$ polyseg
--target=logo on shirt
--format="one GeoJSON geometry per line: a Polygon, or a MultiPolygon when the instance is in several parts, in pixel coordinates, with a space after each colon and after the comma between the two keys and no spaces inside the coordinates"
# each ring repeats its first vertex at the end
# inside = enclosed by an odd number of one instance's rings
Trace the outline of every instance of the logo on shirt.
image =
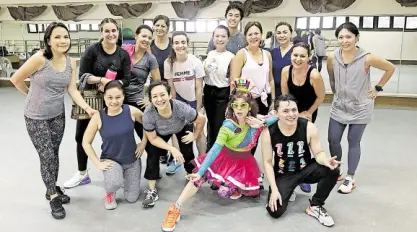
{"type": "Polygon", "coordinates": [[[180,77],[184,76],[188,76],[192,74],[191,73],[188,69],[188,71],[184,71],[176,72],[175,71],[174,76],[180,77]]]}
{"type": "MultiPolygon", "coordinates": [[[[298,168],[303,169],[307,164],[304,158],[304,152],[305,154],[304,145],[304,141],[297,141],[296,143],[292,142],[290,142],[286,143],[286,157],[288,165],[288,172],[292,172],[296,171],[296,160],[299,159],[300,166],[298,168]],[[296,148],[295,149],[294,144],[296,144],[296,148]]],[[[276,149],[276,154],[279,158],[278,169],[279,167],[278,173],[279,173],[283,174],[285,169],[286,164],[283,151],[283,143],[279,143],[275,145],[276,149]]]]}

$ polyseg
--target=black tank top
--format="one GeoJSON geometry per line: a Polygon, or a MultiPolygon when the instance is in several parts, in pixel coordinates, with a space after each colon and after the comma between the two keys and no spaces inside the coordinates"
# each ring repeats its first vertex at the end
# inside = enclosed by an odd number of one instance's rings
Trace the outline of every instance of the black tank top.
{"type": "Polygon", "coordinates": [[[310,150],[308,143],[307,136],[307,128],[308,120],[303,118],[298,118],[297,128],[293,135],[289,136],[284,136],[276,123],[268,127],[270,134],[271,144],[274,156],[274,171],[276,176],[280,176],[284,175],[288,173],[294,173],[298,172],[305,167],[310,164],[314,162],[314,160],[311,155],[310,150]]]}
{"type": "MultiPolygon", "coordinates": [[[[315,68],[311,66],[310,67],[307,72],[306,77],[305,83],[301,86],[295,85],[293,82],[293,66],[291,65],[289,69],[288,84],[289,93],[295,97],[297,101],[297,105],[299,113],[300,112],[307,111],[314,103],[317,97],[313,86],[311,85],[310,81],[310,77],[311,71],[315,68]]],[[[317,114],[317,110],[313,113],[317,114]]]]}

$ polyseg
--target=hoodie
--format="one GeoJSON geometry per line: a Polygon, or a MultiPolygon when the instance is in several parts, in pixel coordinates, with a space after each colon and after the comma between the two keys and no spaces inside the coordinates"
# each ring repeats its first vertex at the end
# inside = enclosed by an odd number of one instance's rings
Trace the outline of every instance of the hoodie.
{"type": "Polygon", "coordinates": [[[313,38],[313,42],[315,50],[315,54],[318,56],[326,56],[325,38],[321,35],[316,34],[313,38]]]}
{"type": "Polygon", "coordinates": [[[334,92],[332,107],[330,113],[331,118],[343,124],[368,124],[371,120],[374,107],[374,100],[368,96],[371,88],[370,71],[365,66],[366,57],[369,53],[359,47],[356,55],[352,62],[348,64],[344,64],[342,57],[341,49],[339,48],[334,51],[333,68],[333,75],[329,75],[332,89],[334,92]]]}

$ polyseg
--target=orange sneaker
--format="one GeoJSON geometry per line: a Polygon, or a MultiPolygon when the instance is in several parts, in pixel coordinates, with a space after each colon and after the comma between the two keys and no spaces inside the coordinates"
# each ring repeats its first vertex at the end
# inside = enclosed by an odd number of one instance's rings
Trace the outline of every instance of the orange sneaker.
{"type": "Polygon", "coordinates": [[[233,196],[230,196],[230,200],[231,199],[235,200],[240,198],[242,195],[242,194],[237,191],[236,190],[234,194],[231,195],[233,196]]]}
{"type": "Polygon", "coordinates": [[[166,232],[169,232],[174,231],[176,224],[180,219],[180,210],[175,207],[175,204],[171,204],[169,207],[167,214],[163,222],[162,226],[162,230],[166,232]]]}

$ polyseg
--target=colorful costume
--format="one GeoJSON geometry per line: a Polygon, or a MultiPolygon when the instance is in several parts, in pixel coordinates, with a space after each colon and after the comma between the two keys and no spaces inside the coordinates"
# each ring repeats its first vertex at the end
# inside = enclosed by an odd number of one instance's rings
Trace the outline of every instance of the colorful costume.
{"type": "MultiPolygon", "coordinates": [[[[202,178],[198,181],[194,183],[198,188],[206,181],[207,181],[219,187],[219,196],[227,198],[237,191],[246,196],[258,196],[260,187],[259,183],[261,180],[261,173],[256,160],[251,153],[251,149],[255,146],[259,136],[263,128],[251,128],[248,124],[241,125],[230,119],[226,119],[221,127],[215,143],[207,154],[197,157],[192,161],[195,166],[193,172],[197,172],[202,178]]],[[[266,126],[271,125],[277,121],[277,117],[273,116],[269,116],[266,120],[266,126]]]]}

